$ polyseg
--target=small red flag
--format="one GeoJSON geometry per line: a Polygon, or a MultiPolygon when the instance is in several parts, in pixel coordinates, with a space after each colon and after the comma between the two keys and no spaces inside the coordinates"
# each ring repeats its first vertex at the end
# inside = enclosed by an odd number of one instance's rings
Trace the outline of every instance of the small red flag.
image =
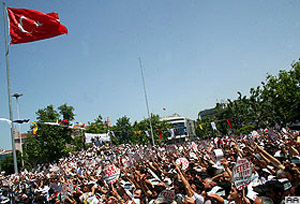
{"type": "Polygon", "coordinates": [[[161,130],[157,130],[159,133],[160,139],[164,139],[162,138],[162,134],[161,130]]]}
{"type": "Polygon", "coordinates": [[[63,34],[67,34],[68,32],[67,28],[61,24],[57,13],[53,13],[45,14],[41,12],[34,10],[29,9],[25,9],[7,8],[10,24],[10,32],[11,40],[10,44],[15,44],[31,42],[45,39],[54,37],[63,34]]]}
{"type": "Polygon", "coordinates": [[[67,125],[69,124],[68,120],[61,120],[61,121],[57,123],[61,124],[62,122],[62,124],[67,125]]]}
{"type": "Polygon", "coordinates": [[[230,128],[232,129],[232,126],[229,119],[226,119],[227,122],[230,128]]]}

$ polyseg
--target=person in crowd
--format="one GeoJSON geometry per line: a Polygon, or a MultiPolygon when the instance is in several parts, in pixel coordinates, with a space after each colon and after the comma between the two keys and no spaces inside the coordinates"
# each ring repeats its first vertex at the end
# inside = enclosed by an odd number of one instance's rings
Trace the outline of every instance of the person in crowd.
{"type": "Polygon", "coordinates": [[[17,174],[0,177],[0,203],[43,203],[94,204],[98,203],[113,204],[234,204],[270,203],[279,204],[284,202],[286,196],[300,196],[300,144],[296,142],[300,132],[283,129],[270,136],[263,130],[253,132],[252,134],[240,136],[227,136],[198,141],[173,144],[163,144],[155,146],[132,145],[126,144],[115,146],[101,145],[97,144],[90,148],[79,152],[72,153],[69,157],[61,158],[58,162],[50,164],[39,164],[36,169],[29,172],[25,170],[17,174]],[[238,176],[237,163],[246,159],[249,163],[246,179],[238,176]],[[243,185],[239,185],[240,178],[244,181],[243,185]]]}

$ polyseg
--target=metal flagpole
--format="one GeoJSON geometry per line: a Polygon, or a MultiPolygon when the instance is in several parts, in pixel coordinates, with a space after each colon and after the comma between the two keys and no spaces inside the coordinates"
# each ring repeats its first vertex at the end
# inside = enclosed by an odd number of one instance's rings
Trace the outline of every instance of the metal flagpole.
{"type": "Polygon", "coordinates": [[[141,58],[139,58],[139,61],[141,73],[143,84],[144,91],[146,103],[147,110],[150,124],[150,128],[152,140],[153,146],[155,145],[153,133],[151,118],[151,115],[149,109],[147,94],[146,89],[145,81],[143,71],[142,65],[141,58]]]}
{"type": "Polygon", "coordinates": [[[15,145],[14,137],[13,120],[11,96],[10,78],[9,69],[8,51],[7,28],[7,18],[5,10],[5,2],[3,2],[3,14],[4,24],[5,42],[5,48],[6,62],[7,80],[8,91],[9,107],[9,111],[11,123],[11,136],[13,153],[14,171],[16,175],[18,173],[17,160],[15,145]]]}
{"type": "MultiPolygon", "coordinates": [[[[21,159],[22,166],[24,166],[23,151],[23,149],[22,144],[23,144],[22,140],[21,127],[19,123],[18,128],[20,143],[21,159]]],[[[23,96],[23,94],[17,93],[13,94],[12,96],[16,98],[17,111],[17,115],[19,121],[20,119],[19,103],[19,102],[18,98],[22,96],[23,96]]]]}

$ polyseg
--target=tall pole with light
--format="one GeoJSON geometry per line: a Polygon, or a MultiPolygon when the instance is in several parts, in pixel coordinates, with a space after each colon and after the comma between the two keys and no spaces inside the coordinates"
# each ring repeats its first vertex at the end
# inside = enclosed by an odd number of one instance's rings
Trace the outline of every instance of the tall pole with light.
{"type": "MultiPolygon", "coordinates": [[[[20,116],[19,105],[19,97],[23,96],[24,95],[19,93],[15,93],[11,96],[16,98],[17,111],[17,115],[19,121],[20,120],[20,116]]],[[[20,142],[20,149],[22,160],[21,158],[22,164],[23,167],[24,165],[23,155],[22,138],[21,131],[21,127],[22,126],[18,125],[19,136],[20,142]]]]}

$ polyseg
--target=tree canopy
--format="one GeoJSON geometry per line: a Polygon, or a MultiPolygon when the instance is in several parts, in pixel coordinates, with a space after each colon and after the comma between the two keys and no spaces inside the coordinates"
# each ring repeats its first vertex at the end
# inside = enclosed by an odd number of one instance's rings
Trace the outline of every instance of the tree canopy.
{"type": "Polygon", "coordinates": [[[271,127],[277,125],[284,127],[288,126],[293,123],[299,122],[300,118],[300,62],[296,62],[291,65],[291,69],[288,71],[284,70],[280,70],[278,76],[266,75],[266,82],[261,82],[261,86],[250,89],[248,97],[237,91],[238,98],[234,100],[228,99],[227,103],[216,104],[213,115],[206,118],[201,118],[196,121],[204,127],[202,131],[198,125],[196,129],[197,134],[203,137],[206,136],[218,134],[228,134],[233,133],[248,132],[254,129],[271,127]],[[218,131],[217,133],[213,132],[209,122],[216,121],[218,131]],[[229,126],[226,119],[229,119],[232,125],[232,130],[229,126]]]}
{"type": "Polygon", "coordinates": [[[67,128],[63,126],[58,126],[42,124],[45,122],[55,122],[61,120],[66,120],[70,121],[74,120],[74,108],[65,104],[60,106],[55,110],[54,106],[50,105],[43,109],[39,109],[36,113],[37,114],[38,128],[36,135],[32,135],[27,137],[27,141],[24,145],[24,156],[30,160],[26,161],[32,165],[40,163],[52,162],[57,160],[63,156],[67,155],[69,151],[76,150],[79,144],[76,137],[79,137],[74,134],[74,130],[67,128]]]}

